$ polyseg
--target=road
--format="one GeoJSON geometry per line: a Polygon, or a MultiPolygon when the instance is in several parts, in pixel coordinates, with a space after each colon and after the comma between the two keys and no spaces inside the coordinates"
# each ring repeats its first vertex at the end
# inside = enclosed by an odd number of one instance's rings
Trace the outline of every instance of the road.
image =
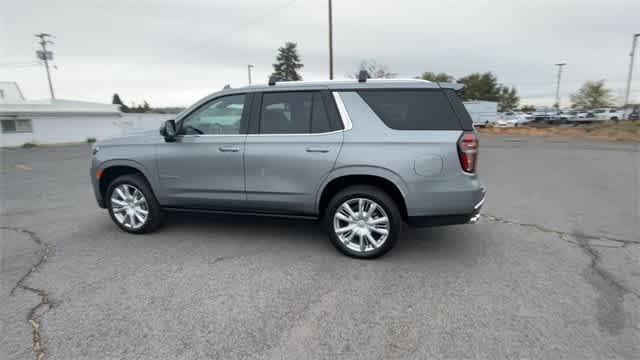
{"type": "Polygon", "coordinates": [[[1,149],[1,234],[0,358],[29,359],[41,353],[48,359],[182,359],[205,358],[228,359],[350,359],[503,358],[632,359],[640,355],[640,261],[639,194],[640,153],[639,145],[518,138],[481,138],[480,174],[488,189],[488,198],[480,224],[411,230],[390,254],[373,262],[346,258],[333,249],[315,222],[245,217],[172,215],[165,227],[153,235],[135,236],[122,233],[96,205],[88,181],[88,145],[25,149],[1,149]]]}

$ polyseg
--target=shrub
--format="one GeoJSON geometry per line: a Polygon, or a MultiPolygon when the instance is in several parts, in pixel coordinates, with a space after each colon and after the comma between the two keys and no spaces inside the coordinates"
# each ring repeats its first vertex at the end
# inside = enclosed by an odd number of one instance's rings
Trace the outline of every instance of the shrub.
{"type": "Polygon", "coordinates": [[[39,146],[34,142],[27,142],[22,145],[23,148],[33,148],[39,146]]]}
{"type": "Polygon", "coordinates": [[[94,143],[96,142],[96,138],[94,137],[88,137],[86,140],[87,143],[94,143]]]}

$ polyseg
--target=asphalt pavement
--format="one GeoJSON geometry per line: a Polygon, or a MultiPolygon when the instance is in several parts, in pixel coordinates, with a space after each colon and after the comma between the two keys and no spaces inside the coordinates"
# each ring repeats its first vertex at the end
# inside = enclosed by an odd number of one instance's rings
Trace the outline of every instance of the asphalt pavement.
{"type": "Polygon", "coordinates": [[[489,192],[480,224],[410,230],[390,254],[370,262],[343,257],[330,244],[316,222],[265,218],[172,214],[167,224],[153,235],[135,236],[121,232],[95,203],[88,179],[89,145],[57,146],[28,149],[0,149],[0,287],[0,359],[31,359],[42,354],[45,359],[422,359],[637,359],[640,352],[640,146],[633,144],[482,136],[479,173],[489,192]]]}

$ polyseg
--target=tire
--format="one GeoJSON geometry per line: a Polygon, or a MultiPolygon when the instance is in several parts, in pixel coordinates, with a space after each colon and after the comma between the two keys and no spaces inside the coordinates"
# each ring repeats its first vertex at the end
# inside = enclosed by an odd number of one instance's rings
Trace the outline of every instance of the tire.
{"type": "Polygon", "coordinates": [[[109,184],[106,194],[106,205],[112,220],[123,230],[129,233],[136,234],[148,233],[154,231],[162,224],[165,215],[146,180],[143,176],[135,174],[130,174],[118,177],[109,184]],[[134,212],[129,213],[128,210],[118,211],[118,209],[127,208],[134,212]],[[145,202],[140,201],[141,197],[145,202]],[[144,221],[139,220],[144,217],[144,221]],[[143,215],[146,211],[146,217],[143,215]],[[133,220],[133,226],[130,224],[133,220]]]}
{"type": "Polygon", "coordinates": [[[323,224],[331,242],[339,251],[348,256],[361,259],[372,259],[383,255],[393,248],[403,232],[404,223],[397,205],[387,193],[376,187],[367,185],[355,185],[347,188],[339,192],[330,200],[323,220],[323,224]],[[359,210],[361,200],[364,207],[365,213],[370,212],[366,217],[359,210]],[[345,231],[339,234],[336,229],[345,229],[351,227],[352,231],[345,231]],[[349,206],[352,211],[352,217],[343,205],[349,206]],[[388,218],[386,222],[380,220],[384,217],[388,218]],[[386,237],[382,233],[386,229],[386,237]],[[371,205],[375,203],[375,208],[371,205]]]}

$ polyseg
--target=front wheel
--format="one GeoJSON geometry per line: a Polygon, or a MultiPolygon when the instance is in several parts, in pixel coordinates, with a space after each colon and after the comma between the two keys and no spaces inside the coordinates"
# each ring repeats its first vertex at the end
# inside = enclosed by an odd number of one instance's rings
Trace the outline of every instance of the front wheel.
{"type": "Polygon", "coordinates": [[[107,205],[111,218],[119,227],[127,232],[137,234],[151,232],[160,226],[164,218],[164,214],[157,201],[150,187],[145,179],[138,175],[124,175],[115,179],[109,186],[107,190],[107,205]]]}
{"type": "Polygon", "coordinates": [[[396,204],[388,194],[376,187],[363,185],[349,187],[335,195],[329,203],[324,219],[325,228],[333,245],[344,254],[356,258],[370,259],[378,257],[386,253],[394,246],[401,234],[403,223],[400,213],[396,204]]]}

